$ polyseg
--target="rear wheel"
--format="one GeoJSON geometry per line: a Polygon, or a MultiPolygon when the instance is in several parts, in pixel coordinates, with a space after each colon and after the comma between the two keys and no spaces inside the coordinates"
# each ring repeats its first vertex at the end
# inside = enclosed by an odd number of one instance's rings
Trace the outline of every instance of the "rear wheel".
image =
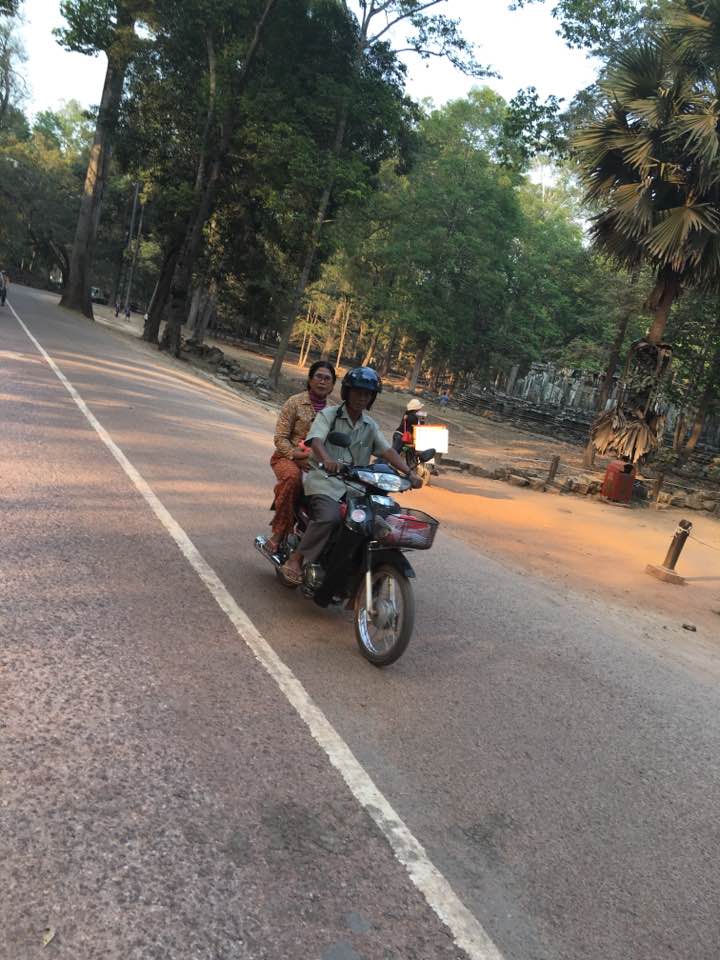
{"type": "Polygon", "coordinates": [[[415,602],[412,588],[407,578],[392,565],[382,565],[372,572],[373,612],[371,616],[367,609],[366,587],[364,577],[356,593],[354,612],[356,638],[361,652],[365,658],[378,667],[390,665],[402,655],[407,647],[413,631],[415,614],[415,602]]]}

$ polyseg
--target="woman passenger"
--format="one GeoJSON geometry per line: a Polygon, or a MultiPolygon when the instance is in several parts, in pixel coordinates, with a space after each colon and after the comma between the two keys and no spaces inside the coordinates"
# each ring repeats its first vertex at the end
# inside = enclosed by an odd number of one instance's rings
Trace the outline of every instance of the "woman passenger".
{"type": "Polygon", "coordinates": [[[310,451],[303,442],[317,413],[325,408],[336,381],[336,373],[332,364],[321,359],[310,366],[306,391],[290,397],[282,407],[277,421],[274,438],[275,450],[270,463],[277,479],[275,489],[275,513],[271,525],[272,533],[264,548],[265,553],[276,553],[283,538],[292,531],[294,523],[295,505],[302,488],[302,474],[307,468],[310,451]]]}

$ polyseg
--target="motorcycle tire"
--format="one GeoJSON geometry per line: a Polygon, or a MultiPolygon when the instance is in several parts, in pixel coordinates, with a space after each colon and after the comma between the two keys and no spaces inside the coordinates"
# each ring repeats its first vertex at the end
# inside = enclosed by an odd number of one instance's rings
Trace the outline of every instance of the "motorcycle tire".
{"type": "Polygon", "coordinates": [[[396,635],[390,644],[385,643],[381,646],[372,639],[370,628],[375,626],[368,618],[365,606],[366,600],[365,583],[364,578],[356,593],[354,607],[354,622],[356,639],[361,653],[369,662],[378,667],[384,667],[393,663],[405,652],[413,632],[415,615],[415,600],[412,587],[405,575],[392,565],[382,565],[372,572],[373,586],[383,580],[392,582],[401,599],[402,607],[400,625],[396,635]]]}

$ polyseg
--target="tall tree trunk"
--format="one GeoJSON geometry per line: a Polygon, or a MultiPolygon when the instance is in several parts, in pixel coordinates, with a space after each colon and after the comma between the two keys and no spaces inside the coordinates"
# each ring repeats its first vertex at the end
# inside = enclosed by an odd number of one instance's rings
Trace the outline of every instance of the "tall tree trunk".
{"type": "MultiPolygon", "coordinates": [[[[130,45],[125,37],[125,42],[119,42],[108,51],[108,62],[95,131],[84,186],[74,241],[70,258],[69,278],[60,302],[63,307],[78,311],[92,320],[93,314],[90,292],[91,271],[102,200],[108,173],[112,144],[125,76],[130,57],[130,45]]],[[[123,5],[119,4],[116,31],[131,34],[134,29],[134,18],[129,15],[123,5]]]]}
{"type": "Polygon", "coordinates": [[[195,288],[192,295],[187,320],[188,325],[193,331],[197,324],[198,315],[201,309],[201,302],[204,296],[204,287],[199,283],[195,288]]]}
{"type": "Polygon", "coordinates": [[[379,332],[375,332],[372,336],[371,340],[363,358],[362,363],[363,366],[368,366],[373,358],[375,353],[379,336],[379,332]]]}
{"type": "Polygon", "coordinates": [[[299,353],[298,361],[298,365],[301,369],[304,365],[304,357],[306,344],[308,340],[310,325],[310,321],[312,313],[312,305],[308,310],[306,318],[305,325],[303,332],[303,337],[299,353]]]}
{"type": "Polygon", "coordinates": [[[714,355],[710,369],[707,375],[706,386],[699,400],[691,430],[687,440],[678,459],[679,465],[686,464],[696,447],[700,437],[710,405],[717,395],[718,389],[718,380],[720,376],[720,348],[719,346],[714,355]]]}
{"type": "Polygon", "coordinates": [[[647,335],[647,339],[650,343],[657,344],[662,342],[671,308],[680,291],[681,284],[678,275],[666,267],[659,275],[653,290],[648,298],[647,305],[653,313],[653,321],[647,335]]]}
{"type": "Polygon", "coordinates": [[[343,302],[341,299],[337,305],[333,316],[327,327],[324,341],[321,352],[321,360],[330,360],[330,355],[334,348],[336,341],[336,336],[340,326],[343,307],[343,302]]]}
{"type": "Polygon", "coordinates": [[[341,361],[347,333],[350,318],[351,308],[349,300],[345,301],[344,317],[335,366],[339,368],[341,361]]]}
{"type": "Polygon", "coordinates": [[[193,338],[196,342],[201,344],[204,342],[207,329],[212,322],[216,312],[217,306],[216,302],[217,292],[217,282],[213,277],[208,287],[203,289],[203,294],[200,299],[199,308],[192,329],[192,334],[193,338]]]}
{"type": "MultiPolygon", "coordinates": [[[[197,176],[194,202],[185,240],[172,283],[168,321],[162,336],[161,347],[178,356],[181,339],[181,331],[187,312],[187,300],[191,284],[194,267],[202,248],[205,225],[215,209],[218,186],[229,151],[236,120],[238,105],[257,51],[266,22],[277,0],[265,0],[263,10],[256,24],[252,40],[245,56],[243,66],[233,90],[228,92],[228,104],[223,114],[219,143],[203,175],[197,176]]],[[[215,67],[214,50],[210,44],[208,51],[211,83],[208,113],[210,118],[206,125],[206,130],[210,130],[214,116],[216,91],[214,76],[215,67]]]]}
{"type": "Polygon", "coordinates": [[[396,331],[392,334],[384,356],[378,371],[382,377],[386,377],[391,369],[394,354],[396,347],[397,339],[398,335],[396,331]]]}
{"type": "MultiPolygon", "coordinates": [[[[270,382],[277,387],[283,362],[297,317],[300,311],[306,288],[309,281],[320,239],[323,224],[325,220],[334,185],[334,179],[330,176],[321,196],[317,212],[310,232],[302,269],[294,292],[293,297],[270,373],[270,382]]],[[[345,136],[349,112],[349,102],[347,98],[342,103],[339,114],[332,154],[334,161],[339,157],[345,136]]]]}
{"type": "Polygon", "coordinates": [[[129,270],[127,284],[125,302],[125,315],[128,316],[132,295],[132,285],[140,247],[142,232],[144,212],[144,204],[140,209],[140,216],[137,234],[134,245],[132,258],[129,270]]]}
{"type": "Polygon", "coordinates": [[[148,310],[148,318],[145,322],[142,338],[148,342],[157,343],[162,319],[169,296],[174,272],[180,250],[180,241],[176,241],[166,250],[158,279],[150,306],[148,310]]]}
{"type": "MultiPolygon", "coordinates": [[[[623,344],[632,312],[628,310],[622,316],[618,324],[604,373],[604,378],[600,388],[596,404],[596,414],[600,414],[604,411],[608,401],[614,375],[620,359],[623,344]]],[[[595,455],[595,449],[592,439],[589,438],[583,455],[583,466],[590,467],[594,465],[595,455]]]]}
{"type": "Polygon", "coordinates": [[[416,388],[429,342],[429,338],[424,338],[418,342],[416,355],[412,373],[408,385],[410,390],[414,391],[416,388]]]}

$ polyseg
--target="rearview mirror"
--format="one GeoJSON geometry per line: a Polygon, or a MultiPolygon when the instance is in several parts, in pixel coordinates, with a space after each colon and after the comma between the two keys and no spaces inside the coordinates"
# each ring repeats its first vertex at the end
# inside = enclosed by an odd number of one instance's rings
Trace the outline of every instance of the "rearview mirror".
{"type": "Polygon", "coordinates": [[[344,433],[337,431],[331,431],[326,438],[326,442],[338,447],[349,448],[350,444],[350,438],[344,433]]]}

